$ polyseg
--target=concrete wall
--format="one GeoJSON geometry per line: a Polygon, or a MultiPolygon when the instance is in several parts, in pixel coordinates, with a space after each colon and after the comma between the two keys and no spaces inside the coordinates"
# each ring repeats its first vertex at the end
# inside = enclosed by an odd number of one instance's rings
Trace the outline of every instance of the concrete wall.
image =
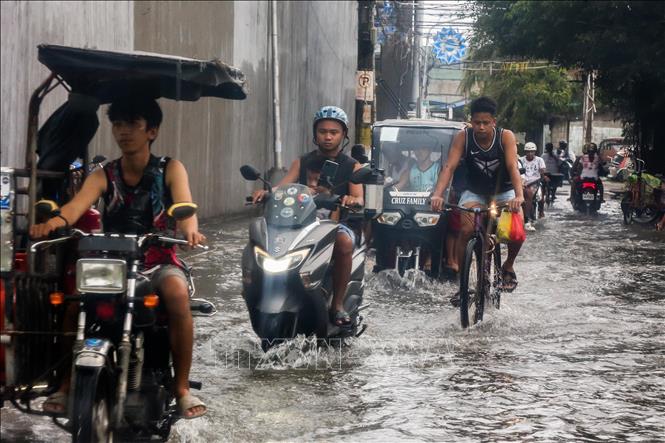
{"type": "MultiPolygon", "coordinates": [[[[269,36],[270,30],[269,2],[176,2],[54,2],[2,2],[2,165],[23,166],[28,99],[31,92],[48,73],[36,58],[36,45],[42,42],[107,49],[151,51],[204,59],[217,58],[242,70],[246,74],[249,93],[248,98],[241,102],[206,98],[194,103],[160,100],[165,117],[158,139],[153,146],[154,152],[180,159],[187,166],[194,198],[199,204],[202,216],[218,215],[244,210],[244,197],[253,187],[242,179],[238,171],[242,164],[249,163],[264,171],[272,166],[272,98],[269,36]]],[[[311,139],[311,120],[316,109],[327,104],[342,106],[354,122],[354,84],[357,54],[357,2],[289,2],[279,1],[278,6],[278,26],[280,49],[283,160],[287,167],[296,156],[314,148],[311,139]]],[[[100,111],[100,130],[91,144],[91,152],[113,158],[119,155],[110,134],[104,107],[100,111]]],[[[42,122],[65,98],[64,92],[60,91],[47,99],[42,112],[42,122]]]]}
{"type": "MultiPolygon", "coordinates": [[[[1,31],[0,38],[0,87],[1,99],[0,140],[1,162],[3,166],[20,167],[24,166],[28,106],[29,98],[36,87],[48,76],[49,72],[37,59],[37,45],[44,43],[106,49],[129,50],[133,48],[133,25],[134,11],[132,2],[119,2],[1,1],[0,6],[1,31]]],[[[44,122],[48,117],[67,98],[64,89],[58,88],[46,97],[41,109],[40,123],[44,122]]],[[[102,125],[92,145],[92,150],[101,151],[103,146],[114,146],[108,125],[102,125]]]]}
{"type": "MultiPolygon", "coordinates": [[[[559,140],[567,140],[570,148],[575,154],[581,153],[583,144],[582,121],[570,121],[570,123],[562,119],[555,119],[551,127],[544,128],[544,133],[543,137],[546,142],[551,141],[556,148],[559,140]]],[[[592,141],[599,144],[603,139],[617,137],[622,137],[623,127],[621,120],[613,120],[610,115],[596,115],[594,119],[592,130],[592,141]]]]}

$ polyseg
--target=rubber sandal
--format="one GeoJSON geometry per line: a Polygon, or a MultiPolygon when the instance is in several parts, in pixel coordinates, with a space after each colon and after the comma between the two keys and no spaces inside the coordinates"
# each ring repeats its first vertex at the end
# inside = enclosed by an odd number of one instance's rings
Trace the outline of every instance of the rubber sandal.
{"type": "Polygon", "coordinates": [[[509,293],[514,291],[518,284],[517,278],[515,273],[504,269],[502,269],[502,287],[501,285],[502,290],[509,293]],[[507,281],[506,277],[510,277],[510,281],[507,281]]]}
{"type": "Polygon", "coordinates": [[[179,413],[182,418],[187,419],[192,419],[200,417],[207,413],[207,408],[205,404],[199,399],[190,393],[188,393],[177,399],[177,408],[179,413]],[[192,415],[185,415],[190,409],[201,406],[205,408],[202,412],[199,412],[192,415]]]}
{"type": "Polygon", "coordinates": [[[344,310],[340,311],[336,311],[334,314],[333,319],[333,324],[339,327],[343,327],[350,326],[351,324],[351,318],[349,314],[345,311],[344,310]]]}
{"type": "Polygon", "coordinates": [[[68,393],[58,391],[48,396],[42,405],[42,410],[50,414],[58,415],[62,415],[66,414],[67,410],[68,397],[69,397],[68,393]]]}

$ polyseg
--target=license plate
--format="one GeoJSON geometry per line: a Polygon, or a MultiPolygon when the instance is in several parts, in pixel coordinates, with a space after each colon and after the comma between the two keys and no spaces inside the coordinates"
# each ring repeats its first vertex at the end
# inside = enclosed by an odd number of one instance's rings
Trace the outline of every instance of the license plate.
{"type": "Polygon", "coordinates": [[[595,196],[593,194],[589,193],[585,193],[582,195],[582,199],[586,201],[587,200],[594,200],[595,198],[595,196]]]}

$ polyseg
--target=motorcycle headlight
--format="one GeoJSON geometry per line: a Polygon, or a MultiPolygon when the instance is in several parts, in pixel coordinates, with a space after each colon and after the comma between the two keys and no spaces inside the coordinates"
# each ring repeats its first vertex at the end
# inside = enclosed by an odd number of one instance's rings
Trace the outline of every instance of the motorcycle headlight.
{"type": "Polygon", "coordinates": [[[309,255],[311,248],[307,248],[292,252],[281,257],[277,258],[271,256],[265,251],[257,246],[255,246],[254,249],[256,261],[258,265],[268,273],[281,273],[298,267],[306,258],[309,255]]]}
{"type": "Polygon", "coordinates": [[[433,213],[429,213],[425,212],[426,213],[417,213],[414,215],[414,219],[418,225],[418,226],[423,227],[433,226],[437,224],[440,218],[440,214],[433,213]]]}
{"type": "Polygon", "coordinates": [[[78,259],[76,273],[77,290],[81,293],[123,293],[126,289],[126,265],[125,261],[116,259],[78,259]]]}
{"type": "Polygon", "coordinates": [[[383,212],[377,219],[378,222],[382,224],[393,226],[397,224],[400,220],[402,218],[401,213],[397,212],[383,212]]]}

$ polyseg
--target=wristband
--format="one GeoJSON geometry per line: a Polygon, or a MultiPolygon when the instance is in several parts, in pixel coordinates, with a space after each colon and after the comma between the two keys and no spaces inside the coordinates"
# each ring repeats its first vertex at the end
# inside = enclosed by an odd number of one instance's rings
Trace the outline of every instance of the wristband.
{"type": "Polygon", "coordinates": [[[70,225],[66,218],[60,214],[58,214],[54,216],[57,217],[61,219],[65,222],[65,224],[64,228],[69,228],[70,226],[70,225]]]}

